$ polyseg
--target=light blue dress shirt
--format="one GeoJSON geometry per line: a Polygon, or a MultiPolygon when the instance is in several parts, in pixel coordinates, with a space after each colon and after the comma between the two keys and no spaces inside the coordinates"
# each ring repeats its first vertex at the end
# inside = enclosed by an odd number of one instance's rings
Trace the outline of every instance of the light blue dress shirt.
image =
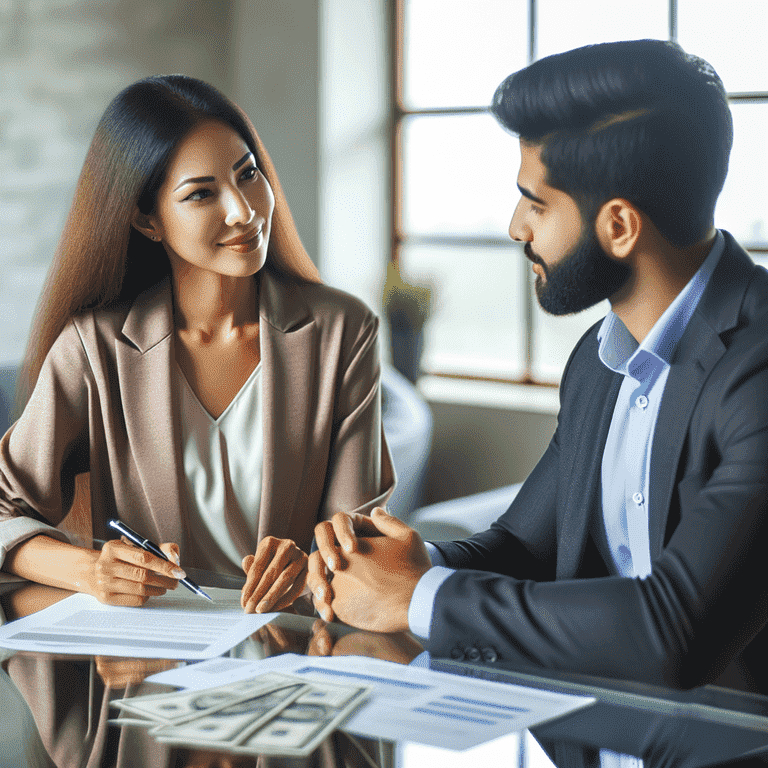
{"type": "MultiPolygon", "coordinates": [[[[718,231],[712,249],[700,268],[655,324],[641,344],[632,337],[624,324],[613,312],[609,312],[598,331],[599,357],[608,368],[622,374],[624,378],[615,407],[603,456],[601,475],[603,518],[609,549],[617,575],[645,578],[651,571],[649,548],[648,511],[650,460],[654,433],[660,405],[675,350],[724,250],[724,236],[718,231]]],[[[410,603],[408,618],[411,631],[419,637],[428,638],[436,594],[440,586],[454,571],[446,566],[440,552],[428,542],[427,546],[433,566],[418,582],[410,603]]]]}

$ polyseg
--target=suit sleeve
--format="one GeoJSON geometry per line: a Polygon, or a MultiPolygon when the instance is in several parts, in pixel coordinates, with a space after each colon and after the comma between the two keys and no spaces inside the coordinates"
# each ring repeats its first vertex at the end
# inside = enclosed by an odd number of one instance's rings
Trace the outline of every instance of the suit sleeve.
{"type": "Polygon", "coordinates": [[[0,441],[0,567],[8,550],[30,537],[43,533],[67,541],[67,535],[53,527],[62,521],[73,501],[75,475],[88,469],[88,404],[91,376],[85,352],[75,326],[70,323],[57,339],[45,360],[33,392],[20,418],[0,441]]]}
{"type": "MultiPolygon", "coordinates": [[[[459,570],[442,584],[436,596],[428,650],[436,656],[456,655],[456,648],[492,649],[500,661],[596,675],[626,678],[684,688],[711,681],[765,626],[768,615],[768,580],[765,576],[765,555],[768,536],[768,344],[763,333],[755,332],[730,349],[710,375],[694,412],[686,450],[695,451],[701,445],[701,458],[684,466],[697,468],[678,478],[676,493],[680,511],[660,556],[654,561],[651,575],[644,579],[609,577],[549,582],[476,570],[459,570]]],[[[497,532],[491,546],[481,537],[478,549],[489,545],[494,564],[503,559],[503,553],[493,550],[511,538],[497,532]]]]}
{"type": "Polygon", "coordinates": [[[339,383],[335,406],[336,412],[322,512],[323,519],[328,519],[339,511],[367,514],[376,506],[385,506],[394,489],[395,475],[383,430],[381,410],[381,373],[378,340],[379,319],[366,308],[364,317],[345,356],[343,367],[339,374],[339,383]]]}

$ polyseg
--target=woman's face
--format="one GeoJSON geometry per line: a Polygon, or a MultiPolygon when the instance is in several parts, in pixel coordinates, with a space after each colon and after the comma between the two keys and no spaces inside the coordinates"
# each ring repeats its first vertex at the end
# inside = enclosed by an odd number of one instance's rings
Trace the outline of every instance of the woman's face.
{"type": "Polygon", "coordinates": [[[210,119],[198,125],[180,142],[168,166],[165,179],[158,191],[154,213],[147,216],[136,215],[134,225],[144,234],[161,240],[174,269],[191,266],[222,275],[237,277],[251,276],[262,268],[266,260],[274,202],[274,195],[268,182],[258,169],[253,155],[240,135],[225,123],[210,119]]]}

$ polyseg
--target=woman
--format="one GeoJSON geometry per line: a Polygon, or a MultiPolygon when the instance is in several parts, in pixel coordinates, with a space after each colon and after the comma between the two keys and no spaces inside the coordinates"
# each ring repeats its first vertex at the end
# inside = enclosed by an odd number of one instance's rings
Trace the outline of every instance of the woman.
{"type": "Polygon", "coordinates": [[[376,317],[356,299],[323,285],[301,244],[270,159],[247,117],[213,87],[183,75],[150,77],[124,89],[107,107],[89,150],[29,344],[23,380],[30,395],[20,419],[0,442],[0,556],[2,569],[39,582],[90,593],[109,604],[138,605],[176,585],[184,564],[227,572],[246,571],[242,602],[247,611],[276,610],[287,606],[302,592],[314,524],[340,510],[367,512],[386,501],[393,487],[393,472],[381,430],[376,317]],[[107,521],[114,516],[161,545],[174,562],[168,562],[114,539],[98,551],[74,546],[57,527],[72,504],[75,476],[89,471],[93,537],[107,539],[107,521]]]}

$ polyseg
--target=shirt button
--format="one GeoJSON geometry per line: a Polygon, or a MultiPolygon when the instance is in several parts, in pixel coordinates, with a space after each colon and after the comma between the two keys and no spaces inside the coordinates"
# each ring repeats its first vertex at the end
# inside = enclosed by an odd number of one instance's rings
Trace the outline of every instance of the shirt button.
{"type": "Polygon", "coordinates": [[[493,663],[498,661],[498,655],[494,648],[490,647],[482,648],[482,658],[484,662],[489,663],[493,663]]]}
{"type": "Polygon", "coordinates": [[[466,650],[465,655],[467,661],[476,663],[480,661],[482,658],[481,650],[476,647],[472,646],[466,650]]]}
{"type": "Polygon", "coordinates": [[[633,502],[637,505],[642,505],[644,501],[644,497],[642,493],[638,492],[636,492],[632,497],[633,502]]]}
{"type": "Polygon", "coordinates": [[[648,406],[648,401],[647,396],[641,395],[636,398],[635,403],[637,407],[644,410],[648,406]]]}

